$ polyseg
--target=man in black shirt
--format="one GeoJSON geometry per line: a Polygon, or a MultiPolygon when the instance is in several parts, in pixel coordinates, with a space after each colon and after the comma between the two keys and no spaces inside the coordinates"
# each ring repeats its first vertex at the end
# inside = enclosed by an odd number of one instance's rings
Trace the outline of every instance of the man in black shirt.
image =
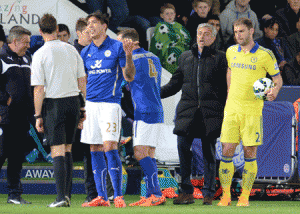
{"type": "Polygon", "coordinates": [[[31,84],[30,80],[31,72],[30,66],[31,62],[31,57],[25,53],[29,47],[31,32],[28,30],[20,26],[15,26],[10,31],[7,39],[7,43],[4,43],[0,53],[0,135],[0,167],[1,169],[6,158],[8,158],[7,176],[9,193],[7,203],[16,204],[27,204],[31,203],[20,197],[23,192],[20,178],[24,156],[24,151],[26,144],[23,140],[27,138],[27,133],[29,129],[29,125],[28,118],[33,114],[33,101],[31,89],[31,84]]]}
{"type": "MultiPolygon", "coordinates": [[[[87,195],[85,202],[89,202],[91,201],[98,196],[98,194],[96,188],[94,179],[94,175],[92,171],[91,158],[90,150],[90,146],[86,144],[80,144],[81,149],[83,150],[84,160],[84,175],[85,187],[85,191],[87,195]]],[[[86,19],[82,18],[81,18],[77,20],[76,25],[76,32],[78,37],[79,38],[74,41],[74,46],[80,54],[82,49],[86,46],[90,44],[91,42],[92,41],[87,28],[87,23],[86,19]]]]}

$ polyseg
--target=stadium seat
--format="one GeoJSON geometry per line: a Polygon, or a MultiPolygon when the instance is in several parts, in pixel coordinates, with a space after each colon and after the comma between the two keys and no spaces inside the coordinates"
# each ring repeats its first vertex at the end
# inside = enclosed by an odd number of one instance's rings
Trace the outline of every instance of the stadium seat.
{"type": "Polygon", "coordinates": [[[150,43],[154,33],[155,27],[149,27],[146,32],[146,39],[148,42],[148,51],[150,48],[150,43]]]}

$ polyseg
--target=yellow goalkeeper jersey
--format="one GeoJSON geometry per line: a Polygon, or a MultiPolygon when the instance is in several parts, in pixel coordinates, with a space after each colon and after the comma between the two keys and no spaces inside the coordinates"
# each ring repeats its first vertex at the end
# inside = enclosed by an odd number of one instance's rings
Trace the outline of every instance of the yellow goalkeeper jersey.
{"type": "Polygon", "coordinates": [[[255,46],[247,53],[243,52],[240,45],[234,45],[227,49],[226,55],[228,63],[228,67],[231,69],[231,82],[227,101],[225,109],[225,112],[232,113],[236,113],[254,115],[262,115],[263,100],[257,99],[254,94],[253,90],[253,86],[254,82],[260,78],[266,77],[267,72],[272,77],[280,74],[279,68],[275,57],[271,50],[265,48],[255,43],[255,46]]]}

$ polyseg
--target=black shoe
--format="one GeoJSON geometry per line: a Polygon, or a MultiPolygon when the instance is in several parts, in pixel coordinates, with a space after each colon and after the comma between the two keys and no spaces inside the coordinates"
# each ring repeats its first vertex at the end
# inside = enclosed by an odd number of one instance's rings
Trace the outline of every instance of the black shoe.
{"type": "Polygon", "coordinates": [[[18,198],[9,198],[7,201],[7,203],[12,204],[33,204],[31,202],[27,201],[20,197],[18,198]]]}
{"type": "Polygon", "coordinates": [[[209,197],[207,196],[203,198],[203,205],[212,205],[213,199],[213,197],[209,197]]]}
{"type": "Polygon", "coordinates": [[[178,197],[179,198],[176,198],[173,202],[173,204],[177,205],[182,204],[190,204],[195,203],[194,199],[193,194],[180,193],[178,197]]]}
{"type": "Polygon", "coordinates": [[[65,200],[57,201],[55,200],[54,202],[46,206],[49,207],[68,207],[68,202],[65,200]]]}
{"type": "Polygon", "coordinates": [[[71,205],[71,201],[69,197],[67,196],[65,196],[66,201],[69,208],[71,205]]]}
{"type": "Polygon", "coordinates": [[[85,201],[83,202],[86,203],[91,202],[93,199],[97,197],[96,195],[96,197],[88,196],[87,196],[85,201]]]}
{"type": "Polygon", "coordinates": [[[109,195],[108,200],[111,202],[109,203],[114,203],[114,195],[110,196],[109,195]]]}

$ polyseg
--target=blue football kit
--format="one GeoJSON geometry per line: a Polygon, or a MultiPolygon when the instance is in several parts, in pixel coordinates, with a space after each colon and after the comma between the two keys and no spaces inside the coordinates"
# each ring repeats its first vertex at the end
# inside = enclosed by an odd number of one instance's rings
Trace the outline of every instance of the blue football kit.
{"type": "Polygon", "coordinates": [[[92,42],[91,44],[83,49],[81,53],[81,56],[84,62],[85,70],[88,76],[87,81],[87,91],[86,100],[93,102],[103,102],[116,103],[120,104],[122,94],[121,89],[121,85],[123,78],[122,72],[122,68],[126,66],[126,56],[123,47],[122,43],[107,36],[104,42],[98,47],[92,42]]]}
{"type": "Polygon", "coordinates": [[[131,90],[132,97],[134,109],[134,120],[141,120],[147,123],[163,123],[164,121],[163,108],[160,96],[160,92],[161,78],[162,69],[161,64],[159,58],[152,53],[144,50],[142,47],[133,51],[133,61],[136,69],[136,73],[135,77],[133,81],[129,83],[131,90]]]}

